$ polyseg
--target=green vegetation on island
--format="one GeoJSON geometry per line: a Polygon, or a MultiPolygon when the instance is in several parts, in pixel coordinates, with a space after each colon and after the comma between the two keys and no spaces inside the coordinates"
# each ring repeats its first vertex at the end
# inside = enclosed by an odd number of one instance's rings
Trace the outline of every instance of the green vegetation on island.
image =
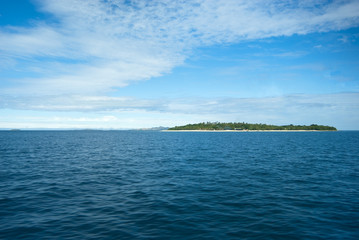
{"type": "Polygon", "coordinates": [[[283,125],[281,126],[262,124],[238,123],[232,123],[210,122],[206,122],[208,123],[203,122],[203,123],[192,124],[188,124],[183,126],[176,126],[167,130],[213,130],[211,131],[218,130],[227,130],[250,131],[260,131],[275,130],[282,131],[280,130],[287,131],[301,131],[305,130],[310,131],[336,131],[337,129],[331,126],[326,126],[314,124],[308,126],[304,125],[283,125]]]}

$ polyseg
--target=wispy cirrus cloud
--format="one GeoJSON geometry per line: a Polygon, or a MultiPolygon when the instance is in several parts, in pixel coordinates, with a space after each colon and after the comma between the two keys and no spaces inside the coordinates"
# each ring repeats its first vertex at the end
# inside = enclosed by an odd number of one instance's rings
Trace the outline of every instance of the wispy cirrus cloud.
{"type": "Polygon", "coordinates": [[[355,1],[265,1],[261,0],[249,1],[236,1],[232,0],[218,1],[211,0],[179,1],[127,1],[113,0],[109,1],[95,0],[84,1],[66,0],[61,1],[46,0],[37,2],[38,9],[52,15],[55,21],[47,22],[35,22],[32,28],[8,27],[0,28],[0,62],[4,62],[7,69],[20,68],[23,73],[30,75],[36,73],[36,77],[10,79],[14,82],[12,88],[4,87],[0,91],[7,94],[33,94],[50,95],[73,94],[103,94],[117,87],[122,87],[137,81],[145,80],[168,73],[175,67],[181,65],[196,47],[222,43],[236,43],[244,40],[318,32],[343,29],[359,25],[359,3],[355,1]]]}

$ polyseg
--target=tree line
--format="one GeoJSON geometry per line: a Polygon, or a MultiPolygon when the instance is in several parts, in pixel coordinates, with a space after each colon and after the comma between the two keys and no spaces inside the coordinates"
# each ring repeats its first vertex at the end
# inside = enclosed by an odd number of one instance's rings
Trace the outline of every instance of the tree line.
{"type": "Polygon", "coordinates": [[[182,126],[176,126],[167,130],[308,130],[331,131],[335,131],[338,130],[334,127],[314,124],[310,125],[284,125],[280,126],[264,124],[257,124],[234,122],[227,123],[215,122],[201,122],[203,123],[189,124],[182,126]]]}

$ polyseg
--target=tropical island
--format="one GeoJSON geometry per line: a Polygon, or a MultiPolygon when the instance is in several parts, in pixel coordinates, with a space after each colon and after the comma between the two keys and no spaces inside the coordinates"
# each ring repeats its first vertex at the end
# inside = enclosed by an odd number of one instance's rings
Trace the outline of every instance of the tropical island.
{"type": "Polygon", "coordinates": [[[178,126],[170,128],[166,131],[337,131],[336,127],[313,124],[311,125],[284,125],[280,126],[264,124],[257,124],[234,122],[227,123],[215,122],[202,122],[204,123],[189,124],[182,126],[178,126]]]}

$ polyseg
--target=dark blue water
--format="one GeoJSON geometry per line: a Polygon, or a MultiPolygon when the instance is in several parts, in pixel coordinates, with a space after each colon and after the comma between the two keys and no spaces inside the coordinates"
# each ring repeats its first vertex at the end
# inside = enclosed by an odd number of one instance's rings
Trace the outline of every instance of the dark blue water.
{"type": "Polygon", "coordinates": [[[326,132],[272,133],[263,132],[241,133],[204,133],[120,131],[31,131],[7,132],[3,131],[0,136],[0,239],[359,239],[359,132],[326,132]]]}

